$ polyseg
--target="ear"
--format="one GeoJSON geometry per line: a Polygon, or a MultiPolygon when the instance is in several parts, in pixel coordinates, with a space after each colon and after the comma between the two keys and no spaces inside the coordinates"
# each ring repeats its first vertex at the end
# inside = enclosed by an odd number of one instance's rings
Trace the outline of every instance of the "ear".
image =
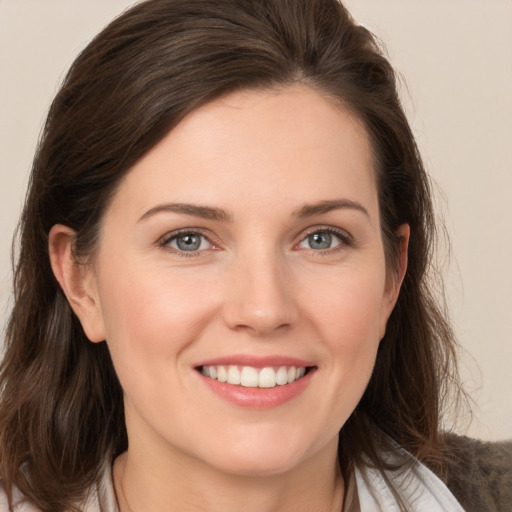
{"type": "Polygon", "coordinates": [[[397,264],[395,268],[388,270],[388,274],[386,280],[386,286],[384,294],[380,330],[380,340],[384,337],[387,322],[396,304],[407,268],[408,254],[408,248],[410,236],[410,225],[404,224],[397,229],[395,235],[399,240],[399,251],[397,264]]]}
{"type": "Polygon", "coordinates": [[[96,278],[92,267],[86,264],[82,264],[75,259],[73,252],[73,246],[76,232],[67,226],[57,224],[49,232],[49,249],[50,261],[53,272],[75,314],[79,319],[86,335],[91,342],[99,342],[105,340],[105,331],[97,288],[96,278]]]}

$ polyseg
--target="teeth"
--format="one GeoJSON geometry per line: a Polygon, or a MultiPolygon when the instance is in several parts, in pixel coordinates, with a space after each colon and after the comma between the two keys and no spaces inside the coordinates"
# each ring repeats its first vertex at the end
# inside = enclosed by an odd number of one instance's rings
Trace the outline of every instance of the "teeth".
{"type": "Polygon", "coordinates": [[[272,388],[276,386],[281,386],[295,381],[301,378],[306,374],[306,367],[282,366],[276,369],[272,367],[258,368],[247,366],[239,367],[235,365],[231,365],[227,367],[222,365],[216,366],[203,366],[201,370],[203,375],[222,382],[226,382],[233,385],[240,385],[246,387],[272,388]]]}
{"type": "Polygon", "coordinates": [[[242,386],[247,387],[258,387],[258,371],[254,368],[246,366],[242,368],[240,382],[242,386]]]}
{"type": "Polygon", "coordinates": [[[227,382],[227,372],[224,366],[218,366],[217,369],[217,380],[220,382],[227,382]]]}
{"type": "Polygon", "coordinates": [[[280,367],[278,371],[276,373],[276,381],[277,385],[284,385],[288,383],[288,375],[287,368],[285,367],[280,367]]]}
{"type": "Polygon", "coordinates": [[[237,366],[230,365],[228,369],[227,374],[227,383],[235,385],[240,385],[241,381],[241,377],[240,372],[237,366]]]}
{"type": "Polygon", "coordinates": [[[261,370],[259,374],[258,382],[258,386],[262,388],[270,388],[276,386],[276,375],[275,371],[271,368],[266,367],[261,370]]]}

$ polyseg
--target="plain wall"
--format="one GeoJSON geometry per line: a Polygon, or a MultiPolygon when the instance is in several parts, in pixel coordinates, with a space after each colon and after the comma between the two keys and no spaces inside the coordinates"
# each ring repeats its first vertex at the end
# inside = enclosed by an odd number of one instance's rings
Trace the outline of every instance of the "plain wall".
{"type": "MultiPolygon", "coordinates": [[[[405,79],[402,89],[403,100],[428,170],[439,188],[437,203],[451,237],[451,258],[446,270],[446,287],[455,328],[463,348],[462,369],[467,388],[476,403],[468,430],[470,435],[489,439],[512,438],[512,213],[512,32],[512,2],[508,0],[348,0],[346,4],[358,20],[377,34],[385,44],[392,62],[405,79]]],[[[47,108],[65,72],[78,52],[111,18],[135,2],[124,0],[0,0],[0,233],[0,328],[5,324],[10,294],[10,254],[11,236],[18,219],[34,150],[47,108]]]]}

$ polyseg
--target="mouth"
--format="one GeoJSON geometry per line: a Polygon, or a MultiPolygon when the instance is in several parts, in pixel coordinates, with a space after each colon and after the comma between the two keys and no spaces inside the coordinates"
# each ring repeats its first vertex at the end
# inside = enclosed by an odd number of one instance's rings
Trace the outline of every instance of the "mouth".
{"type": "Polygon", "coordinates": [[[258,356],[239,354],[233,354],[199,362],[194,368],[195,372],[208,389],[216,395],[238,407],[257,409],[267,409],[279,406],[300,397],[310,385],[318,368],[313,362],[284,355],[258,356]]]}
{"type": "Polygon", "coordinates": [[[259,367],[235,365],[220,365],[203,365],[196,368],[203,376],[218,382],[246,388],[274,388],[278,386],[286,386],[302,379],[315,368],[308,366],[271,366],[259,367]]]}

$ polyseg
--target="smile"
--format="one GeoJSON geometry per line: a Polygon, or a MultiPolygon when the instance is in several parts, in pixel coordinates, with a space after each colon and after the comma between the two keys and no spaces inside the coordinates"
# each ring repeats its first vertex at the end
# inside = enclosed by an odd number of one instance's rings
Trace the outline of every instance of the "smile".
{"type": "Polygon", "coordinates": [[[255,388],[273,388],[277,386],[284,386],[294,382],[304,377],[307,371],[307,367],[286,366],[257,368],[250,366],[226,365],[205,365],[200,368],[201,373],[205,376],[218,381],[236,386],[255,388]]]}

